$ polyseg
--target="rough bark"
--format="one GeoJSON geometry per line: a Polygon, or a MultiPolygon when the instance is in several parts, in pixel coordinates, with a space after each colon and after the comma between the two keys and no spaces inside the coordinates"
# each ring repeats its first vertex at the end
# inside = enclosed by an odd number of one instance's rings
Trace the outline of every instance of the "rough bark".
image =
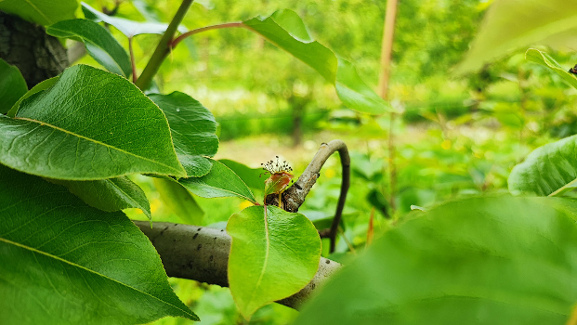
{"type": "Polygon", "coordinates": [[[62,72],[69,64],[66,51],[58,39],[46,34],[44,29],[40,26],[25,21],[18,17],[9,15],[0,11],[0,57],[7,62],[18,67],[27,83],[28,88],[32,87],[43,80],[56,76],[62,72]]]}
{"type": "MultiPolygon", "coordinates": [[[[151,241],[161,258],[168,276],[188,279],[228,287],[227,268],[231,242],[230,236],[224,230],[181,224],[154,222],[152,229],[149,222],[141,221],[133,221],[151,241]]],[[[340,268],[340,264],[325,258],[321,258],[318,271],[315,276],[307,286],[292,296],[277,302],[296,309],[317,289],[322,285],[324,281],[340,268]]]]}

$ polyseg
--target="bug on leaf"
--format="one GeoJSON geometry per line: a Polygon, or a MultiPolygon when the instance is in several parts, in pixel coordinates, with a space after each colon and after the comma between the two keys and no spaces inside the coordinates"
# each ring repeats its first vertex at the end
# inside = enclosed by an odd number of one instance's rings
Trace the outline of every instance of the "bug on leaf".
{"type": "Polygon", "coordinates": [[[290,183],[293,177],[291,173],[293,170],[291,166],[285,161],[280,162],[279,158],[280,157],[276,156],[276,160],[271,160],[265,163],[260,163],[266,173],[271,174],[265,182],[265,186],[264,195],[265,197],[270,194],[278,194],[279,198],[279,207],[282,208],[282,204],[281,195],[286,189],[290,183]]]}

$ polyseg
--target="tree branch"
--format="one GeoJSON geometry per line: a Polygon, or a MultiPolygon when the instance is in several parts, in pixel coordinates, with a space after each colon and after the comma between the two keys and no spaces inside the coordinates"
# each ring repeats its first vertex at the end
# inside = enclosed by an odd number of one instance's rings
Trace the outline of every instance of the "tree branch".
{"type": "MultiPolygon", "coordinates": [[[[161,258],[168,276],[190,279],[211,284],[216,284],[224,287],[228,286],[227,267],[231,241],[230,236],[223,230],[182,224],[155,222],[151,229],[149,221],[133,221],[151,241],[161,258]]],[[[315,276],[307,286],[292,296],[277,302],[297,310],[305,300],[306,301],[313,291],[317,288],[330,276],[340,268],[340,264],[325,258],[321,258],[318,271],[315,276]]]]}
{"type": "MultiPolygon", "coordinates": [[[[330,253],[334,252],[337,234],[350,182],[350,159],[346,144],[341,140],[333,140],[328,143],[323,143],[305,170],[296,182],[288,189],[282,193],[283,208],[287,211],[292,212],[297,212],[299,208],[304,202],[306,197],[320,175],[320,171],[322,167],[327,160],[334,152],[338,151],[341,159],[342,174],[341,189],[334,219],[328,232],[324,231],[320,232],[326,234],[330,239],[330,253]]],[[[278,195],[274,194],[270,194],[265,199],[266,204],[279,206],[278,201],[278,195]]]]}

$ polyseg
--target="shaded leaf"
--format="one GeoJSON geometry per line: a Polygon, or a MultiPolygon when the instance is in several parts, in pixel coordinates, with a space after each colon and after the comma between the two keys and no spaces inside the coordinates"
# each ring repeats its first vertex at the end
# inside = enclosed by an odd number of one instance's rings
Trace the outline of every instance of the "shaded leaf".
{"type": "Polygon", "coordinates": [[[26,82],[18,69],[0,58],[0,114],[6,114],[10,109],[18,100],[22,96],[28,91],[26,82]]]}
{"type": "Polygon", "coordinates": [[[247,186],[253,189],[261,191],[264,189],[264,182],[266,178],[264,175],[264,170],[261,168],[251,168],[245,165],[232,160],[224,159],[217,160],[224,164],[239,176],[247,186]]]}
{"type": "Polygon", "coordinates": [[[72,19],[74,18],[76,9],[78,5],[77,0],[61,0],[57,1],[35,0],[28,0],[24,1],[20,0],[2,0],[0,3],[0,10],[10,14],[16,15],[28,21],[42,25],[49,25],[57,22],[61,20],[72,19]]]}
{"type": "Polygon", "coordinates": [[[481,69],[483,65],[502,56],[514,50],[537,44],[546,45],[553,45],[562,44],[566,46],[573,40],[577,27],[577,2],[561,0],[540,1],[536,0],[500,0],[492,3],[486,14],[482,25],[470,50],[463,61],[458,66],[456,70],[460,73],[472,72],[481,69]]]}
{"type": "Polygon", "coordinates": [[[217,152],[219,143],[216,134],[216,122],[213,115],[199,102],[186,94],[179,92],[174,92],[168,95],[152,94],[148,97],[162,109],[165,114],[169,124],[177,157],[185,169],[189,177],[198,177],[206,175],[210,170],[212,166],[211,160],[206,158],[214,156],[217,152]]]}
{"type": "Polygon", "coordinates": [[[163,202],[177,215],[188,224],[197,225],[204,225],[203,220],[204,212],[189,191],[176,181],[170,178],[154,178],[153,180],[156,189],[159,193],[163,202]]]}
{"type": "Polygon", "coordinates": [[[206,198],[229,197],[239,197],[250,201],[256,204],[256,200],[253,193],[237,174],[225,165],[217,161],[213,161],[213,166],[211,170],[207,175],[197,178],[185,178],[179,179],[179,183],[196,195],[206,198]]]}
{"type": "Polygon", "coordinates": [[[568,72],[568,69],[561,67],[558,62],[546,53],[536,49],[528,49],[525,55],[526,59],[541,65],[550,69],[554,72],[569,84],[575,88],[577,88],[577,78],[572,74],[568,72]]]}
{"type": "Polygon", "coordinates": [[[577,154],[577,134],[543,146],[536,149],[528,155],[524,162],[515,166],[509,176],[508,181],[509,190],[513,195],[526,194],[535,194],[540,196],[553,195],[558,195],[577,186],[577,160],[574,159],[577,154]]]}
{"type": "Polygon", "coordinates": [[[41,179],[0,166],[0,202],[2,217],[0,221],[0,294],[5,299],[0,299],[2,324],[110,324],[145,323],[167,316],[179,316],[195,320],[199,319],[176,297],[169,284],[161,260],[148,238],[122,213],[106,213],[88,206],[72,195],[63,187],[49,183],[41,179]]]}
{"type": "Polygon", "coordinates": [[[124,49],[112,35],[103,27],[92,21],[84,19],[75,19],[71,20],[61,21],[53,25],[47,27],[46,32],[53,36],[63,38],[68,38],[83,42],[89,55],[109,71],[115,73],[128,77],[132,74],[130,60],[128,55],[124,49]]]}
{"type": "Polygon", "coordinates": [[[230,217],[227,227],[227,232],[232,238],[231,252],[229,258],[228,271],[229,287],[236,303],[245,318],[249,318],[257,309],[271,302],[285,298],[297,292],[309,283],[317,271],[321,250],[321,242],[317,231],[313,224],[302,214],[287,212],[274,206],[268,206],[266,215],[264,206],[252,206],[230,217]]]}
{"type": "Polygon", "coordinates": [[[57,82],[60,77],[58,76],[56,77],[50,78],[43,81],[37,84],[31,89],[28,91],[21,97],[18,100],[7,113],[7,116],[11,117],[15,116],[19,108],[22,101],[27,98],[37,93],[45,90],[51,87],[57,82]]]}
{"type": "Polygon", "coordinates": [[[185,172],[178,161],[172,145],[169,127],[162,111],[137,88],[127,80],[117,75],[83,65],[78,65],[67,69],[51,88],[31,96],[22,102],[15,118],[0,117],[0,162],[15,169],[28,173],[55,179],[82,180],[91,180],[117,177],[133,173],[146,173],[185,176],[185,172]]]}
{"type": "Polygon", "coordinates": [[[108,212],[120,211],[129,208],[139,208],[151,220],[151,216],[150,205],[144,191],[136,184],[126,177],[117,177],[117,178],[89,181],[48,180],[49,181],[66,187],[72,193],[89,205],[108,212]]]}
{"type": "Polygon", "coordinates": [[[243,22],[244,26],[265,38],[278,47],[288,52],[314,69],[328,81],[335,85],[338,96],[347,107],[370,114],[381,114],[391,110],[390,106],[367,86],[359,77],[354,67],[348,61],[340,59],[329,49],[313,39],[308,32],[302,20],[293,10],[280,10],[267,17],[258,17],[243,22]]]}
{"type": "Polygon", "coordinates": [[[577,214],[577,201],[571,199],[498,197],[500,198],[477,198],[452,202],[435,208],[426,213],[414,211],[413,216],[375,241],[365,253],[333,277],[316,298],[304,307],[295,324],[528,324],[564,324],[577,297],[577,214]]]}
{"type": "MultiPolygon", "coordinates": [[[[126,36],[130,38],[140,34],[162,34],[166,31],[168,24],[153,22],[140,22],[118,17],[109,16],[93,8],[89,5],[83,2],[82,3],[82,10],[86,18],[96,21],[96,22],[103,21],[115,27],[126,36]]],[[[178,28],[182,33],[183,29],[178,28]]]]}

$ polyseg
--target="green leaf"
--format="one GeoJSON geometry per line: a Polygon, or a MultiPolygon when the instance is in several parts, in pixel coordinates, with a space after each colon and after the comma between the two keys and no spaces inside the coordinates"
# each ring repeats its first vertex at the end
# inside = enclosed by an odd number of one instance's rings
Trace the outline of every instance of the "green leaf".
{"type": "Polygon", "coordinates": [[[56,77],[50,78],[43,81],[37,84],[31,89],[28,91],[21,97],[18,100],[10,109],[7,114],[7,116],[11,117],[15,116],[19,108],[22,101],[27,98],[37,93],[45,90],[51,87],[57,82],[60,77],[58,76],[56,77]]]}
{"type": "Polygon", "coordinates": [[[528,155],[524,162],[514,167],[509,177],[508,182],[509,190],[513,195],[526,194],[535,194],[541,196],[562,194],[568,190],[577,186],[577,161],[575,157],[577,154],[577,134],[543,146],[538,148],[528,155]]]}
{"type": "Polygon", "coordinates": [[[118,17],[109,16],[93,8],[82,1],[82,10],[86,18],[97,22],[102,21],[113,26],[126,36],[130,38],[140,34],[162,34],[166,31],[168,24],[152,22],[140,22],[118,17]]]}
{"type": "Polygon", "coordinates": [[[271,302],[285,298],[297,292],[309,283],[317,271],[321,250],[321,242],[317,231],[313,224],[302,214],[287,212],[274,206],[268,206],[266,212],[264,206],[253,206],[231,216],[227,226],[227,232],[232,238],[231,252],[229,258],[228,271],[229,287],[236,303],[245,318],[249,318],[257,309],[271,302]]]}
{"type": "Polygon", "coordinates": [[[321,290],[320,294],[304,307],[295,324],[501,324],[564,324],[577,298],[577,201],[571,199],[498,197],[494,198],[476,198],[448,203],[432,209],[428,213],[414,212],[413,216],[375,241],[364,254],[338,273],[321,290]]]}
{"type": "Polygon", "coordinates": [[[169,127],[162,111],[129,81],[117,75],[83,65],[78,65],[67,69],[53,87],[32,96],[23,101],[15,118],[0,117],[0,163],[24,172],[49,178],[73,180],[93,180],[117,177],[133,173],[148,173],[166,175],[183,176],[187,175],[178,161],[172,145],[169,127]]]}
{"type": "Polygon", "coordinates": [[[236,196],[250,201],[256,203],[254,195],[248,186],[243,182],[241,178],[225,165],[217,161],[213,161],[213,166],[210,172],[205,176],[197,178],[185,178],[179,179],[179,182],[186,188],[196,195],[206,198],[228,197],[232,197],[236,196]]]}
{"type": "Polygon", "coordinates": [[[561,67],[558,62],[546,53],[536,49],[528,49],[525,55],[526,59],[541,65],[550,69],[554,72],[569,84],[575,88],[577,88],[577,78],[572,74],[568,72],[568,69],[561,67]]]}
{"type": "Polygon", "coordinates": [[[129,208],[137,208],[143,211],[146,216],[151,220],[151,214],[149,202],[143,190],[136,184],[126,177],[115,178],[91,181],[77,181],[55,180],[49,180],[49,181],[66,187],[72,193],[89,205],[104,211],[111,212],[118,211],[129,208]]]}
{"type": "Polygon", "coordinates": [[[267,17],[258,17],[243,22],[244,26],[265,38],[278,47],[286,51],[314,69],[328,81],[334,84],[339,97],[347,107],[363,112],[373,114],[381,114],[391,110],[390,106],[376,94],[361,80],[352,64],[345,60],[340,59],[328,48],[313,40],[300,17],[292,10],[280,10],[267,17]]]}
{"type": "Polygon", "coordinates": [[[571,43],[577,26],[577,2],[561,0],[540,1],[536,0],[501,0],[493,2],[485,15],[484,21],[470,50],[465,58],[457,67],[457,72],[462,73],[471,72],[481,69],[483,65],[505,55],[511,51],[537,44],[554,46],[560,44],[564,46],[571,43]]]}
{"type": "Polygon", "coordinates": [[[122,213],[106,213],[88,206],[71,194],[63,187],[49,183],[37,177],[25,175],[0,165],[0,202],[2,218],[0,219],[0,297],[1,319],[4,324],[111,324],[146,323],[167,316],[179,316],[194,320],[199,319],[176,296],[169,285],[161,260],[148,238],[122,213]]]}
{"type": "Polygon", "coordinates": [[[71,20],[61,21],[53,25],[47,27],[46,32],[53,36],[63,38],[68,38],[83,42],[89,55],[109,71],[115,73],[128,77],[132,74],[130,60],[128,55],[124,49],[112,35],[103,27],[92,21],[84,19],[75,19],[71,20]]]}
{"type": "Polygon", "coordinates": [[[153,180],[156,189],[159,193],[163,202],[177,215],[188,224],[197,225],[204,225],[203,220],[204,212],[189,191],[176,181],[170,178],[154,178],[153,180]]]}
{"type": "Polygon", "coordinates": [[[261,168],[251,168],[245,165],[232,160],[224,159],[217,160],[224,164],[240,177],[246,185],[252,189],[262,191],[264,188],[264,182],[266,178],[263,176],[265,171],[261,168]]]}
{"type": "Polygon", "coordinates": [[[0,58],[0,114],[6,114],[10,109],[18,100],[22,96],[28,91],[26,82],[18,69],[0,58]]]}
{"type": "Polygon", "coordinates": [[[174,145],[178,159],[185,169],[189,177],[199,177],[208,174],[212,166],[211,160],[204,157],[213,157],[217,152],[219,143],[216,134],[216,122],[213,115],[199,102],[186,94],[179,92],[174,92],[168,95],[152,94],[148,97],[162,109],[166,116],[170,127],[174,145]]]}
{"type": "Polygon", "coordinates": [[[49,25],[57,22],[61,20],[72,19],[74,18],[76,9],[78,5],[77,0],[61,0],[57,1],[35,0],[28,0],[24,1],[20,0],[2,0],[0,3],[0,10],[10,14],[16,15],[28,21],[40,24],[41,25],[49,25]]]}

